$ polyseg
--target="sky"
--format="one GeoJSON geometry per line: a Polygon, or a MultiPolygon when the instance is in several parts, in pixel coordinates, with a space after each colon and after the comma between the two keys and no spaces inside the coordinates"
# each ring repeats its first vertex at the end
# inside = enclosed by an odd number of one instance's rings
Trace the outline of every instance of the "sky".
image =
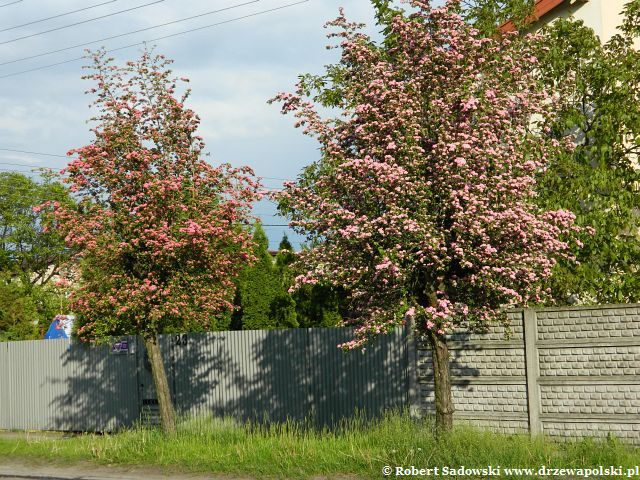
{"type": "MultiPolygon", "coordinates": [[[[267,188],[280,188],[283,179],[294,179],[303,167],[318,159],[318,144],[293,127],[294,119],[280,115],[278,105],[268,105],[266,101],[280,91],[292,91],[299,73],[322,73],[323,66],[338,61],[339,51],[327,49],[325,22],[336,17],[341,6],[348,18],[367,23],[369,33],[376,34],[371,4],[366,0],[311,0],[293,5],[296,0],[94,0],[0,0],[0,171],[29,171],[38,166],[62,169],[66,163],[65,152],[87,144],[93,139],[88,126],[90,96],[83,93],[93,85],[82,79],[84,49],[116,49],[133,44],[137,45],[110,53],[121,63],[138,57],[145,41],[173,60],[174,74],[190,78],[193,93],[188,105],[202,118],[200,133],[204,138],[212,163],[225,162],[251,166],[267,188]],[[221,22],[226,23],[155,41],[161,37],[221,22]],[[147,28],[201,14],[207,15],[157,28],[147,28]],[[108,40],[102,39],[142,29],[149,30],[108,40]],[[20,153],[8,150],[18,150],[48,154],[20,153]],[[223,12],[207,13],[226,8],[223,12]]],[[[282,225],[287,221],[275,215],[275,206],[264,200],[255,206],[254,214],[261,218],[270,240],[270,248],[276,248],[283,234],[287,233],[295,248],[299,249],[303,238],[282,225]]]]}

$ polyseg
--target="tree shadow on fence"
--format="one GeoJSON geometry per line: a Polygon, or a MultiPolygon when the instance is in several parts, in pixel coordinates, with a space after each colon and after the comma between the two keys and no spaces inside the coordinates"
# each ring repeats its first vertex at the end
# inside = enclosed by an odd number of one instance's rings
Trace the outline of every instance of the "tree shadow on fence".
{"type": "MultiPolygon", "coordinates": [[[[407,339],[407,331],[399,329],[392,334],[381,336],[364,351],[343,352],[337,345],[353,338],[351,329],[291,329],[287,330],[245,331],[161,336],[160,343],[171,389],[178,413],[191,415],[208,414],[258,422],[313,421],[317,427],[332,426],[357,414],[364,417],[377,417],[387,409],[401,409],[410,406],[413,369],[413,342],[407,339]]],[[[153,402],[155,397],[149,372],[145,370],[142,342],[129,339],[133,351],[118,354],[111,351],[111,346],[94,346],[56,341],[42,342],[38,355],[39,363],[48,365],[45,373],[40,375],[39,401],[48,412],[35,428],[74,431],[111,431],[133,425],[140,417],[143,402],[153,402]]],[[[453,351],[451,366],[453,376],[479,377],[479,370],[466,362],[460,352],[453,351]]],[[[428,398],[432,391],[428,365],[423,363],[420,380],[421,398],[428,398]]],[[[458,381],[458,387],[472,388],[458,381]]]]}
{"type": "Polygon", "coordinates": [[[181,335],[182,341],[172,341],[172,365],[171,376],[173,395],[178,413],[182,415],[195,416],[206,414],[217,416],[236,416],[230,405],[240,392],[246,388],[247,381],[242,368],[245,355],[242,338],[242,332],[218,332],[181,335]]]}
{"type": "Polygon", "coordinates": [[[332,426],[356,414],[367,417],[379,416],[385,409],[402,408],[409,405],[406,350],[401,332],[379,338],[376,342],[369,345],[364,353],[359,351],[345,352],[338,348],[339,344],[352,339],[352,332],[348,329],[297,329],[264,331],[257,335],[251,350],[251,359],[254,369],[242,394],[236,401],[235,409],[247,420],[283,422],[287,420],[310,421],[317,427],[332,426]]]}
{"type": "MultiPolygon", "coordinates": [[[[128,336],[128,351],[119,351],[113,348],[115,341],[103,346],[92,346],[73,342],[53,360],[61,365],[46,378],[44,392],[56,392],[49,404],[52,420],[51,429],[67,431],[113,431],[132,426],[142,419],[145,424],[157,424],[159,420],[157,413],[157,398],[148,361],[142,339],[128,336]]],[[[179,413],[186,413],[211,400],[216,388],[218,379],[227,374],[228,366],[222,356],[204,349],[202,339],[202,335],[160,335],[160,346],[173,400],[179,413]]]]}
{"type": "MultiPolygon", "coordinates": [[[[376,417],[386,410],[410,407],[414,401],[428,411],[433,409],[433,378],[428,350],[422,350],[423,358],[419,386],[413,356],[414,341],[407,338],[408,330],[399,329],[391,334],[379,337],[363,351],[342,352],[338,345],[352,339],[353,334],[350,329],[329,328],[223,332],[187,335],[188,344],[174,351],[174,387],[176,402],[179,412],[194,414],[209,413],[215,416],[231,416],[241,421],[261,422],[312,421],[317,427],[332,426],[357,414],[362,417],[376,417]],[[420,389],[415,398],[410,397],[412,386],[420,389]]],[[[454,341],[464,344],[464,348],[452,349],[450,367],[456,390],[474,390],[470,378],[482,376],[480,370],[469,361],[469,354],[482,348],[460,336],[454,341]]]]}
{"type": "MultiPolygon", "coordinates": [[[[481,376],[481,370],[475,365],[469,362],[468,357],[471,352],[479,352],[483,348],[472,341],[472,335],[464,333],[456,333],[449,339],[450,343],[449,348],[450,355],[449,366],[452,384],[452,393],[455,405],[457,392],[461,390],[473,391],[472,378],[481,376]],[[451,342],[455,342],[452,346],[451,342]]],[[[419,368],[421,407],[428,412],[435,412],[435,406],[433,365],[431,355],[431,351],[428,347],[428,339],[419,339],[420,349],[420,364],[419,368]]]]}
{"type": "MultiPolygon", "coordinates": [[[[138,418],[139,413],[136,365],[136,356],[134,352],[111,352],[112,345],[93,346],[76,342],[66,343],[66,349],[55,351],[50,348],[49,341],[42,341],[42,350],[47,358],[39,357],[40,363],[48,365],[49,374],[44,377],[43,387],[40,393],[43,397],[49,396],[50,429],[68,431],[90,431],[94,432],[113,431],[133,425],[138,418]]],[[[128,339],[129,345],[133,345],[133,339],[128,339]]]]}
{"type": "Polygon", "coordinates": [[[194,415],[207,413],[216,416],[230,416],[239,420],[263,423],[313,420],[316,426],[330,426],[353,416],[355,412],[368,417],[378,416],[386,409],[407,407],[409,400],[409,352],[402,331],[382,337],[368,347],[366,352],[342,352],[337,345],[353,338],[349,329],[291,329],[285,330],[223,332],[187,335],[183,346],[176,342],[173,348],[173,382],[178,412],[194,415]]]}
{"type": "Polygon", "coordinates": [[[246,383],[235,399],[232,408],[241,419],[263,423],[276,422],[284,422],[289,419],[303,420],[309,411],[309,376],[305,358],[308,342],[306,329],[292,329],[288,330],[273,330],[242,332],[251,335],[251,341],[246,344],[247,361],[243,368],[245,375],[246,383]]]}

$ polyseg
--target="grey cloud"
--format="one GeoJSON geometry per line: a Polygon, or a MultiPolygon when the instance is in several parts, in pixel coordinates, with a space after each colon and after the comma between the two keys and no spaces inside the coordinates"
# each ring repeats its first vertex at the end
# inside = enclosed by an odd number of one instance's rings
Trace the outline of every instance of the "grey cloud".
{"type": "MultiPolygon", "coordinates": [[[[278,106],[265,104],[277,91],[293,89],[298,73],[321,72],[324,65],[337,60],[337,52],[325,50],[327,31],[321,27],[326,21],[335,17],[341,4],[351,19],[372,23],[372,8],[367,0],[311,0],[307,3],[287,9],[158,42],[157,50],[175,60],[174,69],[177,75],[190,77],[194,93],[190,107],[202,117],[202,133],[215,161],[250,164],[261,176],[294,178],[303,166],[317,159],[317,145],[292,127],[292,119],[280,117],[278,106]]],[[[0,80],[0,147],[65,154],[66,150],[86,144],[91,138],[86,121],[92,113],[86,108],[91,99],[82,94],[90,85],[81,79],[83,62],[75,62],[0,80]]],[[[0,46],[0,61],[6,61],[153,25],[241,2],[228,0],[218,2],[165,0],[165,2],[130,13],[0,46]]],[[[0,10],[0,29],[78,8],[97,2],[42,0],[22,2],[0,10]]],[[[293,0],[262,0],[256,4],[204,18],[111,41],[105,47],[112,48],[197,27],[285,4],[293,0]]],[[[120,1],[74,15],[0,34],[0,42],[144,3],[150,0],[120,1]]],[[[11,65],[0,66],[0,76],[10,73],[61,61],[83,55],[83,48],[11,65]]],[[[287,230],[276,228],[269,231],[272,248],[278,244],[283,230],[295,241],[300,239],[287,230]]],[[[63,159],[20,157],[28,164],[35,161],[57,167],[62,165],[63,159]]],[[[114,53],[119,62],[138,56],[141,46],[114,53]]],[[[256,210],[271,215],[276,212],[273,205],[262,204],[256,210]]],[[[268,187],[277,187],[279,182],[264,180],[268,187]]],[[[274,217],[267,216],[265,222],[273,223],[274,217]]]]}

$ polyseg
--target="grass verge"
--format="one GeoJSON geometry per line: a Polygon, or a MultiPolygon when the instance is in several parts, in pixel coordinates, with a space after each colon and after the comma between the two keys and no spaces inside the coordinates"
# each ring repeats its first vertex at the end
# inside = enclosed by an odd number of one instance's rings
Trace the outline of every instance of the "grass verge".
{"type": "Polygon", "coordinates": [[[436,439],[431,421],[417,421],[400,414],[389,414],[379,421],[353,420],[332,431],[309,428],[295,423],[261,426],[241,424],[229,419],[201,418],[182,421],[176,438],[167,438],[158,429],[138,428],[111,435],[83,435],[65,439],[59,438],[36,437],[32,439],[0,438],[0,458],[4,456],[37,458],[63,462],[88,460],[100,463],[131,465],[152,465],[193,472],[221,473],[260,477],[308,478],[314,476],[353,475],[379,479],[384,466],[468,468],[500,467],[501,478],[529,478],[525,475],[505,475],[505,467],[530,468],[537,470],[542,466],[561,468],[593,468],[612,465],[623,469],[622,478],[626,478],[627,470],[640,465],[640,450],[611,439],[600,441],[590,439],[558,443],[543,439],[533,440],[523,435],[501,435],[469,427],[457,427],[448,435],[436,439]]]}

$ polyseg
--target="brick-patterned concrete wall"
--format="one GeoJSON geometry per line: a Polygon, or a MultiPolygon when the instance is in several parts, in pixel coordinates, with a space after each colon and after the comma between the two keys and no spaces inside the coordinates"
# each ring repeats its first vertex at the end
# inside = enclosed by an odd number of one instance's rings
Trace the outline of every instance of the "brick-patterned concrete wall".
{"type": "Polygon", "coordinates": [[[536,346],[539,358],[540,421],[544,433],[551,436],[567,437],[588,435],[601,437],[611,435],[640,444],[640,305],[614,305],[603,307],[588,307],[576,309],[548,309],[537,311],[537,329],[536,346]]]}
{"type": "MultiPolygon", "coordinates": [[[[449,339],[454,402],[457,420],[505,432],[525,432],[542,433],[551,437],[614,436],[640,445],[640,305],[613,305],[607,306],[545,309],[509,312],[513,334],[506,340],[502,328],[483,335],[454,334],[449,339]]],[[[431,357],[426,341],[419,344],[418,372],[423,411],[434,412],[431,357]]]]}
{"type": "MultiPolygon", "coordinates": [[[[508,334],[501,326],[486,334],[454,334],[448,339],[451,357],[450,366],[452,377],[455,412],[454,417],[456,421],[462,421],[484,427],[492,427],[504,432],[513,433],[521,433],[528,431],[527,397],[522,313],[514,311],[509,314],[511,325],[508,334]]],[[[430,351],[425,341],[419,344],[418,369],[423,411],[434,413],[433,375],[430,351]]]]}

